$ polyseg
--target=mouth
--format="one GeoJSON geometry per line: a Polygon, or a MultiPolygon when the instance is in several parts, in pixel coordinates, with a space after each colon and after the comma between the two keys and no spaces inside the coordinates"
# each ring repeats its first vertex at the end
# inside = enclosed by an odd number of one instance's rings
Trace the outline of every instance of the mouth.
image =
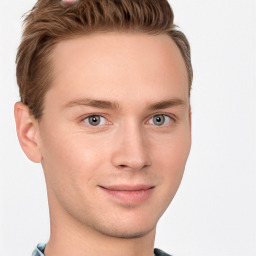
{"type": "Polygon", "coordinates": [[[123,204],[133,205],[137,205],[141,204],[149,199],[151,196],[155,187],[153,186],[148,185],[144,185],[138,184],[140,185],[119,185],[103,186],[99,186],[99,187],[103,193],[111,199],[123,204]]]}

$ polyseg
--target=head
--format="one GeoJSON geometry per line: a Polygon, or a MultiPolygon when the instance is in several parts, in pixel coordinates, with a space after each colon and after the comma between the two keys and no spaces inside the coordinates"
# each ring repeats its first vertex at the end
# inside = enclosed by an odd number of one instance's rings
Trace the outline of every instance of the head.
{"type": "Polygon", "coordinates": [[[190,132],[190,106],[189,102],[192,79],[192,72],[189,43],[184,35],[173,23],[173,13],[167,1],[144,0],[140,1],[130,0],[84,0],[62,3],[64,1],[39,0],[25,20],[25,27],[21,44],[17,56],[17,80],[20,91],[21,101],[15,105],[15,115],[20,143],[29,160],[42,163],[46,180],[50,209],[51,213],[78,223],[104,235],[127,238],[143,236],[152,230],[174,197],[182,178],[191,143],[190,132]],[[123,190],[134,190],[127,193],[123,190]]]}

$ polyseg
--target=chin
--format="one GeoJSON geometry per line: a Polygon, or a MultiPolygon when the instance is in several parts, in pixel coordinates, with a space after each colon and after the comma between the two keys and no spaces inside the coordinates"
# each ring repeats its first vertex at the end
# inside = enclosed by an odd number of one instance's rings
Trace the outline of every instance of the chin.
{"type": "Polygon", "coordinates": [[[157,222],[160,216],[156,215],[152,214],[151,215],[144,211],[136,211],[128,213],[127,211],[119,212],[118,211],[114,212],[112,210],[111,214],[102,214],[94,216],[89,216],[85,219],[80,219],[80,222],[96,232],[96,233],[101,234],[104,236],[116,238],[127,239],[131,239],[140,238],[145,236],[151,232],[153,232],[156,227],[157,222]]]}
{"type": "Polygon", "coordinates": [[[96,230],[103,235],[110,237],[124,239],[134,239],[143,237],[147,235],[152,232],[155,228],[155,226],[148,228],[150,227],[141,227],[131,226],[128,228],[122,227],[121,225],[119,226],[116,224],[113,228],[113,225],[111,228],[103,227],[94,227],[95,229],[96,230]]]}

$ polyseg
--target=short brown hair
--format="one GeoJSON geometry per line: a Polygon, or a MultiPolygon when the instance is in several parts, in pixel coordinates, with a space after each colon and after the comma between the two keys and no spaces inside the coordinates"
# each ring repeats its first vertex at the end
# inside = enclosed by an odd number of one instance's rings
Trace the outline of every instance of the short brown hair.
{"type": "Polygon", "coordinates": [[[27,15],[24,21],[24,29],[21,43],[18,49],[16,60],[17,67],[16,72],[21,101],[28,106],[31,112],[37,120],[43,115],[43,103],[44,97],[50,85],[52,77],[51,68],[51,60],[50,56],[53,49],[57,42],[80,35],[96,32],[121,31],[136,31],[153,35],[162,34],[167,34],[171,37],[178,47],[184,59],[188,74],[189,86],[189,93],[191,87],[193,75],[190,53],[190,47],[188,41],[183,33],[177,29],[173,22],[174,17],[173,12],[167,0],[80,0],[75,6],[66,6],[59,0],[39,0],[27,15]]]}

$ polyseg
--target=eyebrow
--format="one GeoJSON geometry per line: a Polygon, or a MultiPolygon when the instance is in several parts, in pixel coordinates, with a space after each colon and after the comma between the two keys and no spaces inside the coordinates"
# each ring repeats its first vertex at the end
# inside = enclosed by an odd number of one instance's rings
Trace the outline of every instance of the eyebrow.
{"type": "Polygon", "coordinates": [[[151,104],[148,108],[148,109],[152,111],[155,110],[164,109],[177,106],[185,106],[185,101],[179,98],[173,98],[175,99],[165,100],[151,104]]]}
{"type": "MultiPolygon", "coordinates": [[[[111,109],[113,110],[120,109],[120,105],[116,102],[109,101],[105,100],[101,100],[88,98],[79,98],[81,99],[76,99],[64,105],[64,108],[68,108],[78,106],[86,106],[99,108],[104,109],[111,109]]],[[[172,98],[174,99],[170,99],[157,102],[152,104],[147,107],[148,110],[152,111],[162,109],[164,109],[177,106],[185,106],[185,101],[179,98],[172,98]]]]}
{"type": "Polygon", "coordinates": [[[120,107],[118,103],[105,100],[101,100],[86,98],[82,98],[80,99],[76,99],[68,103],[64,106],[65,108],[77,106],[87,106],[99,108],[106,109],[119,109],[120,107]]]}

